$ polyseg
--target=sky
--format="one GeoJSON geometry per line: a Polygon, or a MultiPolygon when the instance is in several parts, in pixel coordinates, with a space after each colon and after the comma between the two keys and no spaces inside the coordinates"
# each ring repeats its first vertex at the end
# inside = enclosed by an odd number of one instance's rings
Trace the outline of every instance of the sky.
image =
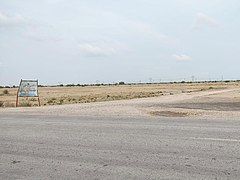
{"type": "Polygon", "coordinates": [[[240,0],[123,0],[119,1],[113,0],[23,0],[0,0],[0,85],[17,85],[21,79],[38,79],[41,84],[66,84],[73,83],[77,84],[92,83],[110,83],[122,81],[127,82],[147,82],[176,81],[189,80],[194,76],[195,80],[205,80],[240,79],[240,0]]]}

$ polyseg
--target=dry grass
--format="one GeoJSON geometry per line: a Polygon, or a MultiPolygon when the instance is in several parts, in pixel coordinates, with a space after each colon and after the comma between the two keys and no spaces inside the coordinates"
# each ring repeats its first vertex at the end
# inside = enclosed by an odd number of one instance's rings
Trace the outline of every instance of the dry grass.
{"type": "Polygon", "coordinates": [[[170,117],[184,117],[189,116],[189,114],[185,112],[181,112],[167,111],[151,111],[149,114],[153,116],[157,116],[170,117]]]}
{"type": "Polygon", "coordinates": [[[0,107],[4,107],[4,102],[2,101],[0,101],[0,107]]]}
{"type": "MultiPolygon", "coordinates": [[[[40,98],[42,105],[59,105],[64,104],[85,103],[94,102],[109,101],[125,99],[143,98],[148,97],[153,97],[193,92],[217,89],[231,88],[239,86],[240,83],[222,83],[205,83],[173,84],[160,84],[136,85],[100,86],[71,87],[43,87],[39,88],[40,98]]],[[[17,88],[4,88],[0,90],[0,101],[4,103],[3,107],[11,107],[15,105],[16,99],[17,88]],[[8,91],[8,94],[5,94],[6,90],[8,91]]],[[[20,98],[20,105],[27,106],[37,106],[38,103],[36,98],[20,98]]]]}

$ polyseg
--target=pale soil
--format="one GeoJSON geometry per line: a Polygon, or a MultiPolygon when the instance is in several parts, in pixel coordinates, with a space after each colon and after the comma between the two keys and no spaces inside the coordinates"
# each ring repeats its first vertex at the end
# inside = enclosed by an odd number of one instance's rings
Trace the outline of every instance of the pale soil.
{"type": "MultiPolygon", "coordinates": [[[[98,102],[110,101],[117,100],[130,99],[152,97],[168,96],[169,95],[186,93],[204,91],[208,90],[234,88],[239,87],[240,83],[220,83],[202,83],[168,84],[151,84],[133,85],[129,85],[113,86],[115,85],[107,86],[97,86],[75,87],[47,87],[39,88],[39,91],[41,103],[42,106],[56,105],[81,103],[98,102]]],[[[16,98],[17,88],[9,88],[7,89],[0,89],[0,107],[15,107],[16,102],[16,98]],[[8,90],[9,94],[4,94],[4,90],[8,90]]],[[[38,103],[36,98],[20,98],[19,100],[20,106],[36,106],[38,103]]]]}
{"type": "Polygon", "coordinates": [[[110,117],[153,117],[151,118],[162,116],[166,117],[199,118],[226,118],[224,119],[231,118],[239,119],[240,115],[240,88],[234,87],[229,88],[221,90],[212,90],[196,92],[176,94],[172,95],[168,95],[157,97],[146,98],[127,100],[121,100],[105,102],[100,102],[81,104],[77,104],[54,106],[39,107],[23,108],[4,108],[0,109],[0,114],[21,114],[40,115],[67,116],[87,116],[110,117]]]}

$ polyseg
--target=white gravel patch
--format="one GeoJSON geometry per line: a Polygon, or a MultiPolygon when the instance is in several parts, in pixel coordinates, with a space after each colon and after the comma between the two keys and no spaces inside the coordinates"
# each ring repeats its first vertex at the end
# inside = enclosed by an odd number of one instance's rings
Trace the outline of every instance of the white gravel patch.
{"type": "Polygon", "coordinates": [[[213,95],[229,93],[236,91],[239,91],[239,89],[226,89],[224,90],[213,90],[209,91],[188,93],[172,95],[158,97],[137,99],[129,100],[122,100],[105,102],[101,102],[82,104],[59,105],[53,106],[36,107],[32,107],[6,108],[0,109],[0,114],[21,114],[38,115],[63,116],[83,116],[114,117],[153,117],[149,112],[158,111],[187,112],[189,116],[197,118],[225,118],[240,117],[240,112],[236,111],[216,111],[196,109],[188,109],[172,108],[168,108],[164,107],[164,104],[178,103],[182,101],[186,102],[195,98],[201,99],[199,98],[213,95]],[[160,104],[156,107],[151,105],[155,104],[160,104]]]}

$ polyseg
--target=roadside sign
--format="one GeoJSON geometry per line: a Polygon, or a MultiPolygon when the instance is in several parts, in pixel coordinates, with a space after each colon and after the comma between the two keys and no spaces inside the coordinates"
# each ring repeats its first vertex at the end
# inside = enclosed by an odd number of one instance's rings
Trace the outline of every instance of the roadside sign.
{"type": "Polygon", "coordinates": [[[17,108],[18,104],[19,97],[37,97],[38,99],[39,107],[40,105],[40,101],[38,91],[38,80],[21,80],[20,83],[17,94],[16,106],[17,108]]]}
{"type": "Polygon", "coordinates": [[[38,81],[32,80],[33,81],[26,80],[22,80],[20,83],[18,96],[21,97],[37,97],[38,95],[38,81]]]}

